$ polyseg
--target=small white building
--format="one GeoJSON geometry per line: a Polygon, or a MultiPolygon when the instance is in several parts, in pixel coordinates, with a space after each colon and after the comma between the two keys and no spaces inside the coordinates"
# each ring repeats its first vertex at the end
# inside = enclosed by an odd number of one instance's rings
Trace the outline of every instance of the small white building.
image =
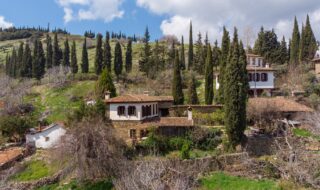
{"type": "MultiPolygon", "coordinates": [[[[259,96],[263,94],[264,93],[268,96],[272,96],[272,92],[275,88],[274,82],[275,78],[274,74],[275,70],[275,69],[271,68],[269,63],[265,62],[264,58],[258,55],[251,54],[247,54],[247,68],[249,84],[250,88],[249,92],[248,92],[250,96],[259,96]]],[[[219,75],[216,75],[215,84],[216,82],[216,89],[219,89],[219,75]]]]}
{"type": "Polygon", "coordinates": [[[145,94],[141,95],[127,95],[119,96],[114,98],[110,98],[107,95],[105,100],[109,107],[108,112],[110,119],[116,121],[141,121],[146,119],[158,117],[165,116],[169,114],[169,109],[173,103],[173,96],[151,96],[145,94]]]}
{"type": "Polygon", "coordinates": [[[26,143],[27,145],[31,145],[37,148],[44,148],[42,149],[53,148],[61,139],[61,137],[65,135],[66,131],[63,127],[63,125],[61,124],[56,124],[54,123],[50,125],[45,127],[41,127],[37,130],[32,128],[28,134],[26,134],[26,143]]]}

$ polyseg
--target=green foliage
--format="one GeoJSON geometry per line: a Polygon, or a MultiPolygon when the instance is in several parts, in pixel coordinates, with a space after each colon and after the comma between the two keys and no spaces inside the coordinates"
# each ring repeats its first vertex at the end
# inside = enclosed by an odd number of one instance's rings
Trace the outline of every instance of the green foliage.
{"type": "Polygon", "coordinates": [[[225,174],[220,172],[218,172],[211,175],[200,180],[201,186],[202,184],[203,189],[218,190],[236,190],[234,189],[241,190],[281,190],[277,186],[275,182],[271,180],[254,180],[241,177],[231,176],[225,174]]]}
{"type": "Polygon", "coordinates": [[[186,69],[185,56],[184,40],[183,36],[182,35],[181,40],[181,44],[180,55],[180,59],[181,69],[184,70],[186,69]]]}
{"type": "Polygon", "coordinates": [[[25,47],[23,58],[22,60],[23,64],[21,70],[21,75],[22,77],[26,77],[31,78],[32,76],[32,59],[31,50],[29,44],[26,44],[25,47]]]}
{"type": "Polygon", "coordinates": [[[107,69],[104,69],[99,77],[98,81],[97,81],[95,89],[96,95],[99,98],[104,98],[106,92],[108,91],[110,92],[110,96],[111,98],[116,96],[116,89],[113,82],[112,77],[110,73],[107,69]]]}
{"type": "Polygon", "coordinates": [[[208,50],[203,46],[201,33],[199,33],[198,36],[198,38],[195,44],[195,50],[193,66],[194,70],[198,72],[200,74],[204,74],[206,58],[205,56],[205,52],[208,50]]]}
{"type": "Polygon", "coordinates": [[[52,40],[50,36],[48,35],[50,34],[47,34],[46,39],[47,48],[46,49],[46,68],[49,69],[52,67],[53,63],[53,53],[52,40]]]}
{"type": "Polygon", "coordinates": [[[144,149],[148,150],[154,154],[164,154],[168,152],[169,150],[169,141],[165,137],[157,135],[155,129],[152,129],[148,134],[148,138],[144,141],[141,144],[141,145],[144,149]]]}
{"type": "Polygon", "coordinates": [[[297,128],[293,128],[293,134],[298,137],[311,137],[312,135],[313,134],[309,131],[305,129],[297,128]]]}
{"type": "Polygon", "coordinates": [[[310,25],[309,15],[307,15],[306,24],[306,26],[302,28],[301,38],[300,41],[300,45],[299,60],[302,61],[310,61],[313,59],[318,47],[316,39],[312,30],[311,23],[310,25]]]}
{"type": "Polygon", "coordinates": [[[50,170],[48,166],[44,161],[38,160],[34,160],[25,163],[25,169],[21,172],[14,175],[12,179],[14,180],[21,181],[25,181],[38,180],[44,177],[45,177],[49,176],[53,174],[50,170]]]}
{"type": "Polygon", "coordinates": [[[210,128],[199,128],[192,132],[190,137],[193,143],[193,147],[197,149],[204,150],[214,150],[222,141],[222,132],[220,129],[210,128]]]}
{"type": "Polygon", "coordinates": [[[114,71],[117,77],[117,79],[118,79],[122,72],[123,64],[122,53],[121,46],[119,42],[117,42],[115,47],[114,58],[114,71]]]}
{"type": "Polygon", "coordinates": [[[297,64],[299,61],[300,39],[300,35],[298,23],[296,18],[295,16],[294,22],[294,26],[292,35],[291,39],[290,48],[290,63],[293,64],[297,64]]]}
{"type": "Polygon", "coordinates": [[[53,66],[59,66],[61,62],[62,58],[62,51],[59,46],[58,38],[58,34],[56,33],[54,34],[53,49],[53,66]]]}
{"type": "Polygon", "coordinates": [[[225,76],[224,96],[225,106],[224,105],[225,113],[225,120],[226,130],[230,145],[234,147],[243,142],[245,138],[244,131],[246,127],[246,110],[247,100],[248,84],[246,66],[247,65],[245,51],[244,51],[242,43],[239,44],[238,39],[237,29],[235,29],[234,34],[234,38],[231,47],[227,66],[225,76]]]}
{"type": "Polygon", "coordinates": [[[219,109],[214,112],[210,113],[193,112],[193,117],[196,123],[198,124],[214,126],[215,125],[223,125],[224,123],[225,115],[225,111],[224,113],[223,109],[219,109]]]}
{"type": "Polygon", "coordinates": [[[213,95],[214,97],[213,90],[213,65],[212,54],[210,44],[209,44],[207,48],[207,56],[206,60],[205,75],[205,104],[210,105],[212,104],[213,100],[213,95]]]}
{"type": "Polygon", "coordinates": [[[192,22],[190,21],[189,37],[189,43],[188,58],[188,70],[190,70],[193,66],[194,57],[193,50],[193,35],[192,26],[192,22]]]}
{"type": "Polygon", "coordinates": [[[112,56],[111,51],[110,40],[110,36],[109,32],[106,32],[106,38],[104,46],[104,54],[103,52],[104,56],[103,58],[104,64],[104,65],[111,73],[111,62],[112,56]]]}
{"type": "Polygon", "coordinates": [[[188,88],[188,104],[193,104],[191,105],[199,104],[199,100],[196,88],[196,80],[194,75],[192,74],[190,82],[188,88]]]}
{"type": "Polygon", "coordinates": [[[37,38],[34,43],[34,50],[32,62],[32,76],[38,80],[40,80],[43,76],[45,73],[45,62],[46,62],[43,48],[42,43],[40,40],[39,42],[37,38]]]}
{"type": "Polygon", "coordinates": [[[178,50],[176,50],[175,55],[175,59],[173,73],[172,91],[172,95],[174,99],[174,104],[176,105],[183,104],[184,102],[184,95],[182,89],[182,81],[180,67],[179,54],[178,50]]]}
{"type": "Polygon", "coordinates": [[[16,141],[21,141],[19,140],[23,139],[24,135],[28,129],[32,127],[33,125],[32,119],[28,117],[16,116],[3,116],[1,117],[0,118],[0,128],[1,132],[4,137],[12,138],[16,141]]]}
{"type": "Polygon", "coordinates": [[[97,34],[97,42],[96,46],[95,63],[95,72],[97,75],[101,74],[103,67],[103,58],[102,41],[102,36],[99,32],[99,34],[97,34]]]}
{"type": "Polygon", "coordinates": [[[132,71],[132,42],[133,41],[129,40],[127,45],[126,54],[126,65],[125,69],[126,67],[126,72],[129,73],[132,71]]]}
{"type": "Polygon", "coordinates": [[[147,75],[149,74],[150,66],[150,60],[149,60],[152,53],[151,51],[151,47],[149,43],[150,39],[150,35],[147,27],[145,31],[143,42],[143,49],[142,49],[139,61],[139,70],[142,72],[146,73],[147,75]]]}
{"type": "Polygon", "coordinates": [[[172,137],[174,138],[169,138],[169,140],[167,142],[169,143],[168,146],[170,149],[171,150],[181,150],[185,144],[192,144],[192,142],[188,139],[185,137],[172,137]]]}
{"type": "Polygon", "coordinates": [[[191,151],[190,144],[186,142],[185,142],[182,147],[181,150],[181,154],[180,152],[181,156],[181,159],[189,159],[190,157],[190,149],[191,151]]]}
{"type": "Polygon", "coordinates": [[[35,190],[71,190],[69,189],[76,190],[109,190],[113,189],[113,185],[111,181],[109,180],[103,180],[94,182],[90,181],[84,182],[79,182],[75,180],[74,180],[69,183],[65,184],[58,184],[46,185],[35,190]]]}
{"type": "Polygon", "coordinates": [[[320,104],[320,98],[317,94],[313,93],[308,97],[309,104],[310,103],[312,107],[312,108],[317,109],[317,108],[320,104]]]}
{"type": "Polygon", "coordinates": [[[70,64],[71,68],[71,72],[74,74],[78,73],[78,65],[77,61],[76,48],[76,44],[74,40],[72,45],[71,52],[71,66],[70,64]]]}
{"type": "Polygon", "coordinates": [[[88,58],[87,45],[87,39],[85,38],[82,50],[82,56],[81,71],[83,73],[88,73],[89,71],[89,62],[88,58]]]}

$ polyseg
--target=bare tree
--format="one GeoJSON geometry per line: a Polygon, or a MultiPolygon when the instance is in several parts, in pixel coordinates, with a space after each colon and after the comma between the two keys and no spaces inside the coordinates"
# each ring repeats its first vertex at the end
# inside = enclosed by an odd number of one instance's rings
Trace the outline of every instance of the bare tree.
{"type": "Polygon", "coordinates": [[[42,80],[42,84],[48,84],[53,87],[55,88],[59,88],[64,87],[67,83],[68,85],[69,80],[68,73],[70,70],[70,68],[68,67],[61,66],[58,66],[51,68],[47,70],[45,75],[43,79],[42,80]]]}

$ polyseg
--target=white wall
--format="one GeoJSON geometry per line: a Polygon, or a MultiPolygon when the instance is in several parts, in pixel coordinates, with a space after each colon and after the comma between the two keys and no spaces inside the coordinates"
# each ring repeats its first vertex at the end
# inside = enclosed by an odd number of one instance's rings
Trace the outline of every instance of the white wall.
{"type": "MultiPolygon", "coordinates": [[[[251,89],[273,89],[274,87],[274,82],[275,76],[274,78],[274,73],[270,71],[269,72],[263,71],[258,71],[255,73],[260,73],[261,76],[261,73],[267,73],[268,75],[268,80],[266,81],[261,81],[255,82],[253,81],[249,82],[250,88],[251,89]]],[[[250,71],[249,73],[250,73],[254,74],[255,72],[250,71]]],[[[260,78],[261,80],[261,77],[260,78]]]]}
{"type": "MultiPolygon", "coordinates": [[[[151,102],[149,103],[116,103],[118,104],[111,103],[109,107],[109,116],[111,120],[122,121],[139,121],[144,119],[158,116],[159,112],[159,111],[151,115],[146,117],[142,117],[142,106],[150,105],[154,105],[156,108],[157,102],[151,102]],[[136,108],[136,116],[129,116],[128,113],[128,107],[131,106],[135,106],[136,108]],[[125,106],[125,115],[119,116],[118,113],[118,107],[120,106],[125,106]]],[[[152,111],[151,113],[153,113],[152,111]]]]}
{"type": "Polygon", "coordinates": [[[51,128],[38,133],[32,134],[27,134],[26,137],[26,143],[35,143],[36,148],[43,148],[45,149],[54,147],[61,139],[61,138],[66,132],[67,131],[60,126],[58,125],[51,127],[51,128]],[[46,142],[46,137],[49,137],[49,140],[47,141],[46,142]]]}

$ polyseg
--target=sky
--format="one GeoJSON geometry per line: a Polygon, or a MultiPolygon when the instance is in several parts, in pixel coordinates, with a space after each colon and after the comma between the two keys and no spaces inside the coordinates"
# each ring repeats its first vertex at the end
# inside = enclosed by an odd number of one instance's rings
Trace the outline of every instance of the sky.
{"type": "Polygon", "coordinates": [[[279,38],[286,37],[286,39],[290,38],[292,31],[294,17],[297,16],[300,28],[305,21],[307,13],[309,14],[315,35],[320,40],[320,5],[319,0],[9,0],[2,0],[0,8],[0,27],[6,28],[12,26],[41,26],[46,27],[49,22],[51,28],[57,27],[66,29],[73,34],[83,34],[85,30],[90,30],[104,34],[107,30],[116,32],[121,31],[129,35],[143,35],[146,26],[148,26],[152,40],[160,38],[164,35],[176,35],[179,39],[183,34],[186,42],[188,40],[189,26],[190,20],[192,20],[194,32],[194,40],[200,31],[203,35],[207,32],[211,43],[216,40],[220,41],[222,33],[223,25],[232,33],[234,27],[238,28],[240,37],[247,43],[252,44],[261,26],[269,30],[273,28],[277,34],[279,38]]]}

